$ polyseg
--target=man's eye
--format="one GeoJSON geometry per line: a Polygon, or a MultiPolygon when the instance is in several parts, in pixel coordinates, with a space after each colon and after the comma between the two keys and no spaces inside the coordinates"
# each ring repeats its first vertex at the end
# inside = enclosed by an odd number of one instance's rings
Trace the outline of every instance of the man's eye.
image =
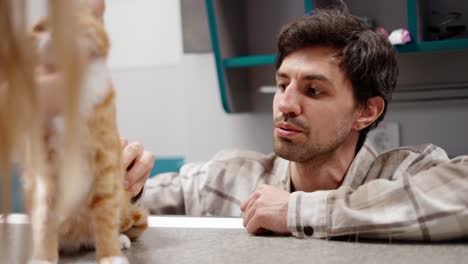
{"type": "Polygon", "coordinates": [[[322,93],[321,91],[314,87],[311,87],[307,88],[307,95],[310,96],[316,96],[322,93]]]}
{"type": "Polygon", "coordinates": [[[277,83],[277,88],[282,91],[285,91],[286,87],[286,84],[279,83],[278,85],[277,83]]]}

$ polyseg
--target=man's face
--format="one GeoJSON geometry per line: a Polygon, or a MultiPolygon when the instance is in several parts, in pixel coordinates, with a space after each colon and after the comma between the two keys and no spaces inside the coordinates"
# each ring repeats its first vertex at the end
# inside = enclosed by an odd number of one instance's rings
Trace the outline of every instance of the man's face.
{"type": "Polygon", "coordinates": [[[273,102],[274,124],[274,150],[279,156],[292,161],[301,162],[306,162],[320,156],[329,154],[336,150],[349,136],[356,118],[356,105],[353,94],[352,85],[339,66],[340,61],[335,56],[337,50],[327,47],[308,47],[294,52],[285,57],[276,75],[277,89],[273,102]]]}

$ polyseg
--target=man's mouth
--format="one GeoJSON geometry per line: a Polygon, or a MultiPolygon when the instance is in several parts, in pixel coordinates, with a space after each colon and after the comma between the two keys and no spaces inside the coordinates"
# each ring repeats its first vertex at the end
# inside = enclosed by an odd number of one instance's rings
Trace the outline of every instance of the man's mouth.
{"type": "Polygon", "coordinates": [[[275,134],[280,137],[291,138],[300,134],[304,131],[303,130],[286,122],[280,122],[276,124],[275,129],[275,134]]]}

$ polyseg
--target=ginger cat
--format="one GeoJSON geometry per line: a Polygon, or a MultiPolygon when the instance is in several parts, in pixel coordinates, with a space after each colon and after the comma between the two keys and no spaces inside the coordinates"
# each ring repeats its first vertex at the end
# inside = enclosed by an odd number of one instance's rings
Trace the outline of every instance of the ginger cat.
{"type": "MultiPolygon", "coordinates": [[[[59,174],[61,162],[65,159],[60,143],[63,136],[63,117],[59,115],[54,118],[49,127],[45,137],[48,163],[45,175],[36,175],[33,168],[25,168],[24,187],[26,206],[31,217],[33,237],[33,250],[31,263],[58,263],[58,249],[65,251],[76,251],[83,247],[95,247],[99,264],[110,263],[129,263],[121,253],[121,248],[128,248],[131,240],[137,239],[147,227],[147,210],[132,207],[130,194],[124,189],[124,173],[121,144],[116,122],[115,94],[106,65],[106,59],[109,48],[109,40],[101,20],[90,10],[84,10],[79,12],[78,21],[79,27],[76,33],[81,51],[86,59],[84,78],[82,86],[80,106],[80,116],[84,124],[80,132],[80,142],[83,160],[82,177],[75,179],[59,174]]],[[[46,17],[32,28],[31,37],[37,45],[37,60],[44,70],[53,70],[56,65],[50,36],[53,32],[46,17]]]]}

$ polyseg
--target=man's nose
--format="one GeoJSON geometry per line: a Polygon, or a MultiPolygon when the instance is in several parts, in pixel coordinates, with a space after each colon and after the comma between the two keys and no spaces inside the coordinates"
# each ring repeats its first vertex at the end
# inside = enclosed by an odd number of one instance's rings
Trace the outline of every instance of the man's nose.
{"type": "Polygon", "coordinates": [[[293,117],[299,116],[301,113],[300,99],[300,95],[298,90],[294,83],[291,83],[285,90],[282,94],[278,105],[279,109],[278,109],[284,116],[293,117]]]}

